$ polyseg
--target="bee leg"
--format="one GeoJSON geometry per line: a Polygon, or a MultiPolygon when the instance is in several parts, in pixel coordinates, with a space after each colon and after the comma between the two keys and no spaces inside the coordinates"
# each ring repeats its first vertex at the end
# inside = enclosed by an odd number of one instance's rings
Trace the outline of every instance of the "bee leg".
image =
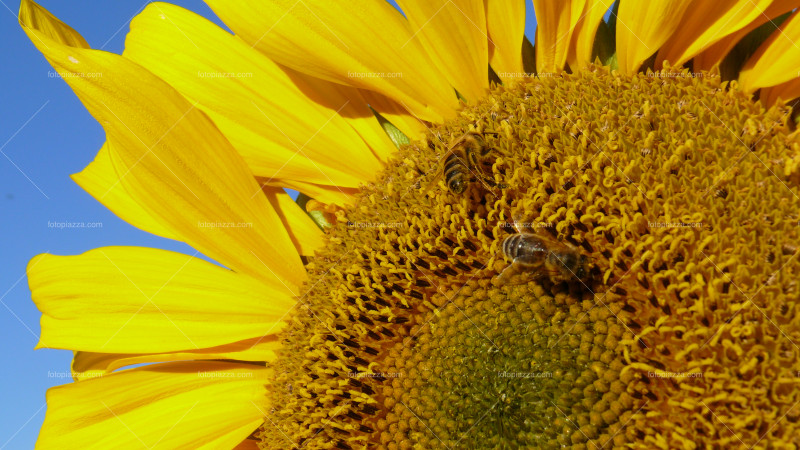
{"type": "Polygon", "coordinates": [[[496,187],[497,185],[497,184],[493,179],[485,175],[481,177],[484,182],[491,187],[496,187]]]}
{"type": "Polygon", "coordinates": [[[498,183],[493,180],[493,179],[487,177],[483,179],[491,186],[500,189],[507,189],[509,186],[503,183],[498,183]]]}

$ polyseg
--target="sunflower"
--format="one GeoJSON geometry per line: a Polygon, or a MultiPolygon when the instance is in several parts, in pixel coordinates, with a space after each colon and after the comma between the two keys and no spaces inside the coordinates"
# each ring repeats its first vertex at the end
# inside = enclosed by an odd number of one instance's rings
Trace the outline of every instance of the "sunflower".
{"type": "Polygon", "coordinates": [[[43,314],[40,347],[72,349],[75,382],[47,391],[48,410],[37,446],[44,448],[120,447],[287,448],[499,448],[623,446],[658,448],[739,445],[784,448],[798,446],[800,326],[796,318],[800,203],[800,139],[794,129],[792,100],[800,96],[800,2],[775,0],[634,2],[533,0],[538,23],[534,47],[524,36],[525,0],[399,0],[402,14],[383,0],[207,2],[235,35],[180,7],[152,2],[133,20],[122,56],[92,49],[80,35],[34,2],[22,0],[19,19],[25,32],[104,128],[108,141],[74,181],[121,218],[147,232],[187,243],[198,251],[193,256],[139,247],[104,247],[75,256],[38,255],[27,267],[33,299],[43,314]],[[539,237],[557,255],[578,257],[549,271],[508,258],[501,243],[516,232],[539,237]],[[517,271],[508,283],[495,275],[509,267],[517,271]],[[296,203],[284,187],[302,192],[296,203]]]}

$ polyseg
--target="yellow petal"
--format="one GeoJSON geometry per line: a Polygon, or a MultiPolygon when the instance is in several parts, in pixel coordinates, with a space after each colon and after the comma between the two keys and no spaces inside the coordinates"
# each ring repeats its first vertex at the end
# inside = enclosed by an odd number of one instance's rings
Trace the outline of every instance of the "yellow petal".
{"type": "Polygon", "coordinates": [[[595,36],[598,28],[604,16],[613,4],[614,0],[584,0],[584,9],[573,33],[573,37],[568,58],[568,62],[573,71],[580,69],[583,65],[593,62],[592,58],[595,36]]]}
{"type": "Polygon", "coordinates": [[[119,176],[114,169],[109,154],[107,144],[104,144],[99,151],[94,160],[79,173],[73,174],[71,178],[88,193],[123,220],[132,225],[143,230],[166,238],[179,240],[179,236],[175,235],[172,230],[150,215],[148,211],[136,203],[123,189],[119,188],[119,176]]]}
{"type": "Polygon", "coordinates": [[[322,247],[323,243],[323,234],[319,227],[313,221],[282,188],[275,188],[265,187],[263,190],[273,207],[281,217],[285,227],[290,232],[290,236],[297,250],[301,255],[310,256],[314,256],[314,251],[322,247]]]}
{"type": "Polygon", "coordinates": [[[784,102],[788,102],[800,98],[800,78],[796,78],[792,80],[779,85],[761,89],[759,100],[769,107],[781,100],[784,102]]]}
{"type": "Polygon", "coordinates": [[[489,41],[490,64],[495,72],[505,81],[525,76],[522,57],[522,48],[524,37],[526,14],[526,0],[486,0],[487,8],[486,16],[489,41]]]}
{"type": "Polygon", "coordinates": [[[410,112],[395,101],[383,95],[373,91],[361,90],[360,92],[370,106],[412,140],[421,139],[428,128],[423,121],[413,116],[410,112]]]}
{"type": "Polygon", "coordinates": [[[81,449],[90,448],[173,448],[197,448],[208,445],[212,448],[232,448],[242,441],[263,422],[265,387],[269,371],[256,365],[219,362],[178,362],[147,366],[49,389],[47,393],[48,410],[37,443],[37,448],[81,449]]]}
{"type": "Polygon", "coordinates": [[[412,39],[420,42],[439,70],[453,87],[468,101],[473,102],[483,97],[488,87],[488,37],[486,27],[486,20],[483,0],[398,0],[397,2],[407,17],[413,33],[412,39]]]}
{"type": "Polygon", "coordinates": [[[659,52],[656,68],[665,60],[676,66],[681,65],[699,53],[724,37],[745,27],[760,16],[773,0],[717,0],[712,2],[698,1],[692,3],[692,8],[689,14],[685,14],[678,26],[680,32],[676,33],[667,41],[659,52]]]}
{"type": "Polygon", "coordinates": [[[30,261],[28,276],[34,302],[43,314],[41,321],[42,333],[38,347],[57,348],[97,352],[154,353],[211,347],[277,332],[284,324],[284,314],[294,306],[294,299],[285,288],[271,288],[251,277],[233,272],[197,258],[164,250],[136,247],[105,247],[74,256],[39,255],[30,261]]]}
{"type": "MultiPolygon", "coordinates": [[[[384,131],[370,109],[366,100],[359,89],[323,80],[309,76],[288,68],[283,67],[286,72],[303,91],[310,101],[320,104],[339,114],[367,144],[373,155],[379,161],[386,162],[396,149],[394,145],[384,131]]],[[[339,163],[351,168],[357,159],[347,160],[346,156],[340,156],[339,163]]],[[[374,172],[368,176],[360,178],[362,182],[374,180],[374,172]]],[[[314,153],[312,159],[317,160],[320,156],[314,153]]],[[[366,155],[359,154],[358,159],[366,158],[366,155]]],[[[325,153],[331,153],[331,148],[326,148],[325,153]]]]}
{"type": "Polygon", "coordinates": [[[277,185],[281,185],[294,190],[305,194],[324,203],[333,203],[341,206],[352,205],[359,190],[352,188],[342,188],[337,186],[321,185],[293,180],[271,179],[257,178],[257,180],[262,186],[267,187],[277,185]]]}
{"type": "Polygon", "coordinates": [[[419,40],[413,38],[407,21],[388,2],[371,0],[354,0],[346,2],[323,0],[277,0],[266,2],[255,0],[244,0],[233,2],[221,0],[206,0],[210,7],[239,37],[277,62],[306,74],[343,84],[379,92],[396,100],[422,119],[439,122],[445,117],[454,117],[458,103],[452,88],[427,56],[419,40]]]}
{"type": "MultiPolygon", "coordinates": [[[[127,222],[141,229],[166,238],[178,239],[171,231],[149,215],[147,211],[134,202],[123,189],[114,189],[119,182],[119,178],[111,164],[105,143],[93,161],[81,172],[72,176],[73,180],[102,204],[127,222]]],[[[322,246],[322,232],[292,199],[280,188],[264,188],[264,192],[273,207],[279,215],[284,226],[288,230],[290,237],[298,252],[303,255],[313,255],[314,250],[322,246]]]]}
{"type": "Polygon", "coordinates": [[[800,73],[800,45],[796,44],[800,41],[800,13],[796,10],[793,15],[782,24],[779,31],[772,33],[745,65],[740,73],[739,82],[740,87],[747,92],[760,88],[779,85],[797,78],[800,73]]]}
{"type": "MultiPolygon", "coordinates": [[[[232,448],[236,448],[244,442],[238,442],[242,437],[251,436],[255,431],[256,433],[263,422],[263,417],[260,421],[256,420],[244,424],[235,429],[225,430],[224,434],[214,439],[209,440],[203,445],[197,448],[199,450],[214,450],[232,448]]],[[[264,408],[259,408],[260,412],[264,410],[264,408]]]]}
{"type": "Polygon", "coordinates": [[[392,148],[392,144],[382,131],[363,99],[352,99],[338,93],[334,97],[301,80],[297,84],[283,69],[243,42],[204,18],[177,6],[163,3],[151,3],[132,21],[123,55],[140,64],[169,83],[210,116],[225,136],[244,157],[252,171],[259,176],[288,178],[353,187],[373,176],[382,166],[365,141],[343,116],[347,113],[355,122],[359,117],[373,122],[375,131],[383,134],[384,142],[373,140],[369,144],[392,148]],[[324,105],[316,101],[320,97],[326,101],[324,105]]]}
{"type": "Polygon", "coordinates": [[[669,39],[673,36],[686,10],[693,0],[660,0],[644,1],[624,0],[619,3],[616,28],[616,43],[618,63],[620,71],[624,73],[632,73],[637,71],[642,63],[654,54],[669,39]]]}
{"type": "MultiPolygon", "coordinates": [[[[90,48],[90,46],[81,35],[54,16],[48,11],[32,1],[22,1],[20,5],[19,16],[19,23],[28,31],[35,30],[39,30],[48,36],[70,47],[83,48],[90,48]]],[[[40,44],[44,45],[44,41],[39,41],[40,44]]]]}
{"type": "MultiPolygon", "coordinates": [[[[90,112],[104,126],[112,164],[121,178],[119,185],[139,205],[183,240],[219,262],[239,272],[250,274],[271,283],[289,283],[294,290],[305,279],[305,271],[280,218],[263,196],[254,196],[260,189],[242,159],[209,119],[166,83],[143,68],[121,56],[101,51],[71,47],[55,40],[56,34],[32,28],[43,19],[22,16],[32,41],[73,89],[90,112]],[[209,223],[225,223],[227,227],[212,229],[202,225],[209,223]]],[[[26,0],[22,2],[24,10],[30,2],[26,0]]]]}
{"type": "Polygon", "coordinates": [[[580,0],[560,0],[556,2],[549,0],[532,0],[537,20],[536,43],[535,41],[537,73],[560,73],[563,69],[566,62],[573,34],[584,8],[584,2],[580,0]]]}
{"type": "Polygon", "coordinates": [[[736,45],[743,38],[749,33],[758,27],[800,6],[800,1],[796,0],[775,0],[757,17],[746,26],[724,37],[715,43],[709,46],[699,54],[693,57],[693,67],[694,71],[709,70],[715,65],[721,62],[725,57],[736,45]]]}
{"type": "Polygon", "coordinates": [[[193,360],[228,360],[262,362],[267,362],[275,359],[277,350],[282,346],[276,334],[270,336],[255,338],[215,347],[191,351],[145,354],[118,353],[76,352],[72,362],[72,374],[76,381],[107,375],[122,367],[135,364],[193,360]]]}

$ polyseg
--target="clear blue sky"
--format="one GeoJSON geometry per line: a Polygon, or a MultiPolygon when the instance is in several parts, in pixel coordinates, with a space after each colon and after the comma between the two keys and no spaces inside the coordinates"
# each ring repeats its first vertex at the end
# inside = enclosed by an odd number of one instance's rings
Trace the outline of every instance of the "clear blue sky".
{"type": "MultiPolygon", "coordinates": [[[[34,351],[40,331],[40,314],[31,300],[25,270],[28,261],[38,253],[78,254],[97,247],[113,245],[131,245],[155,247],[194,254],[188,246],[145,233],[120,220],[72,182],[68,175],[81,171],[92,159],[105,140],[103,131],[61,79],[52,76],[52,69],[17,24],[18,2],[0,0],[0,60],[4,62],[0,80],[0,254],[2,261],[0,273],[0,328],[4,363],[0,369],[0,397],[4,404],[0,411],[0,449],[32,449],[45,414],[45,392],[47,388],[72,381],[56,374],[70,371],[71,351],[45,349],[34,351]],[[100,222],[101,228],[59,229],[47,225],[53,222],[100,222]]],[[[144,8],[146,2],[129,0],[115,1],[85,0],[39,0],[42,5],[83,35],[92,47],[121,54],[131,18],[144,8]]],[[[205,4],[198,0],[172,1],[220,23],[205,4]]],[[[533,40],[535,21],[529,1],[527,35],[533,40]]]]}

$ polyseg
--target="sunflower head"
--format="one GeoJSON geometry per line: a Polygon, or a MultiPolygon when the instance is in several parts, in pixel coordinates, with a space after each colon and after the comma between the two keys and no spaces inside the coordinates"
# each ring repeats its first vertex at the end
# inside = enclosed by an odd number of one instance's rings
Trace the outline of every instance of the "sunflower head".
{"type": "MultiPolygon", "coordinates": [[[[700,396],[723,378],[745,390],[749,382],[739,378],[740,367],[713,360],[717,350],[710,346],[747,304],[738,289],[754,289],[773,278],[775,270],[797,271],[794,251],[774,251],[794,235],[797,199],[788,178],[773,178],[797,147],[785,108],[765,110],[738,91],[726,91],[713,73],[691,78],[686,70],[667,70],[628,77],[597,67],[577,74],[496,88],[489,98],[461,112],[459,119],[431,131],[425,141],[403,147],[381,179],[365,188],[354,207],[341,216],[340,223],[376,225],[372,228],[335,227],[311,268],[313,281],[277,364],[279,389],[273,390],[273,423],[298,445],[327,440],[355,448],[373,443],[451,448],[465,442],[483,447],[584,446],[596,443],[660,442],[667,436],[689,442],[704,440],[712,429],[693,426],[710,413],[700,396]],[[453,149],[444,136],[463,136],[498,129],[482,136],[493,151],[486,176],[496,184],[469,183],[464,192],[423,189],[453,149]],[[519,231],[520,219],[548,239],[573,249],[557,262],[576,269],[571,278],[548,272],[545,265],[528,264],[516,278],[498,282],[498,274],[511,263],[503,254],[502,242],[519,231]],[[726,176],[737,159],[739,173],[762,174],[758,189],[726,176]],[[319,407],[338,413],[322,420],[296,413],[311,400],[319,407]],[[755,251],[746,276],[728,256],[755,251]],[[782,225],[753,220],[785,204],[782,225]],[[599,108],[587,99],[602,92],[615,99],[599,108]],[[763,245],[752,248],[745,235],[758,234],[763,245]],[[716,118],[735,116],[727,125],[716,118]]],[[[785,285],[775,304],[765,296],[747,317],[796,298],[799,292],[785,285]]],[[[739,401],[720,397],[715,400],[714,413],[737,410],[739,401]]],[[[286,442],[269,425],[263,432],[275,448],[286,442]]],[[[741,355],[760,348],[755,340],[736,343],[741,355]]],[[[794,365],[778,369],[788,377],[794,365]]],[[[758,322],[769,333],[774,324],[758,322]]]]}

